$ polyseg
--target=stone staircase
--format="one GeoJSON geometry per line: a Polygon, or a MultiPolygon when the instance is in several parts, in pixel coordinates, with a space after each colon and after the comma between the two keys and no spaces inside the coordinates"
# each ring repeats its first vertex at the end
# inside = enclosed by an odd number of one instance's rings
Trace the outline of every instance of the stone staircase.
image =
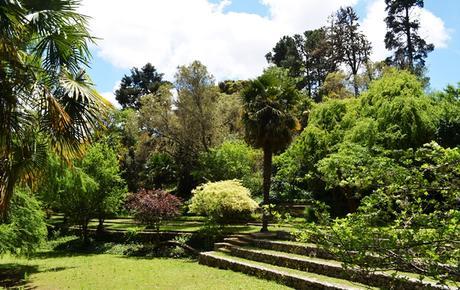
{"type": "Polygon", "coordinates": [[[333,259],[331,254],[311,244],[298,243],[290,241],[278,240],[276,234],[264,234],[259,233],[246,235],[233,235],[227,238],[222,242],[215,244],[214,251],[201,253],[198,259],[200,264],[236,271],[268,280],[274,280],[284,285],[298,289],[405,289],[409,290],[428,289],[457,289],[438,285],[433,281],[426,280],[420,281],[417,274],[380,272],[365,273],[357,269],[343,268],[340,262],[333,259]]]}

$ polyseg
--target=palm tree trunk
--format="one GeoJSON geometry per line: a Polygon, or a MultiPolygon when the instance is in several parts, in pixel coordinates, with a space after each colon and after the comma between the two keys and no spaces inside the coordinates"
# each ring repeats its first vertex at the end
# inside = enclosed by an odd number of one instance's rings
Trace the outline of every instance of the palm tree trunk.
{"type": "Polygon", "coordinates": [[[15,180],[11,180],[12,178],[4,177],[6,178],[0,178],[0,223],[6,219],[8,211],[9,206],[13,195],[14,189],[15,180]]]}
{"type": "MultiPolygon", "coordinates": [[[[272,164],[272,156],[273,152],[271,146],[266,146],[263,150],[264,154],[263,169],[263,205],[268,206],[270,202],[269,199],[269,194],[271,182],[272,164]]],[[[261,232],[268,232],[268,223],[269,217],[268,208],[265,208],[263,211],[261,232]]]]}

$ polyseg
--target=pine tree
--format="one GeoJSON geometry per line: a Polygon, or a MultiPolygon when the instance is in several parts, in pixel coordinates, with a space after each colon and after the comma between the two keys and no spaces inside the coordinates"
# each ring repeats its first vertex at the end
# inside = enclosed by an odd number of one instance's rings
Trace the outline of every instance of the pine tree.
{"type": "Polygon", "coordinates": [[[161,84],[165,83],[163,80],[163,74],[158,72],[152,64],[148,63],[140,69],[133,67],[131,70],[131,75],[126,75],[122,78],[119,89],[115,91],[116,99],[124,109],[127,108],[131,108],[139,110],[141,105],[140,101],[140,97],[147,94],[152,94],[157,92],[161,84]]]}
{"type": "Polygon", "coordinates": [[[414,17],[413,11],[416,7],[421,8],[425,5],[423,0],[385,0],[386,8],[388,15],[385,20],[388,30],[385,37],[385,44],[387,49],[391,50],[395,53],[391,58],[387,59],[387,62],[400,68],[408,70],[422,76],[425,66],[425,59],[429,52],[433,51],[434,45],[426,42],[418,33],[420,26],[420,21],[414,17]]]}
{"type": "Polygon", "coordinates": [[[317,101],[321,101],[321,96],[319,93],[319,89],[323,83],[327,75],[332,72],[336,71],[338,66],[337,59],[334,55],[333,49],[327,37],[327,29],[323,27],[319,29],[306,31],[302,34],[297,34],[293,36],[284,36],[275,46],[272,51],[266,55],[267,61],[274,64],[279,67],[287,68],[291,77],[298,78],[297,88],[306,91],[309,96],[317,101]]]}
{"type": "Polygon", "coordinates": [[[334,46],[334,50],[339,62],[347,66],[353,77],[353,84],[355,97],[359,94],[358,73],[361,67],[369,61],[369,56],[371,52],[371,45],[364,34],[360,30],[360,26],[358,22],[358,17],[352,7],[348,7],[344,8],[340,8],[332,19],[329,38],[334,46]]]}

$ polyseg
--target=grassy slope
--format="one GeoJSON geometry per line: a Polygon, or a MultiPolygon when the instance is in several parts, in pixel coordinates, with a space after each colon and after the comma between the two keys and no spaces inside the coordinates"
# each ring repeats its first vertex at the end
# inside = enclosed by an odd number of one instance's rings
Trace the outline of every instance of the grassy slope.
{"type": "Polygon", "coordinates": [[[200,265],[193,261],[181,259],[164,259],[160,258],[148,259],[131,258],[107,254],[99,255],[84,255],[62,256],[50,254],[42,257],[34,258],[28,260],[10,257],[0,258],[0,271],[11,270],[27,270],[28,274],[20,273],[21,277],[27,276],[26,288],[49,289],[289,289],[281,285],[234,272],[216,269],[200,265]]]}

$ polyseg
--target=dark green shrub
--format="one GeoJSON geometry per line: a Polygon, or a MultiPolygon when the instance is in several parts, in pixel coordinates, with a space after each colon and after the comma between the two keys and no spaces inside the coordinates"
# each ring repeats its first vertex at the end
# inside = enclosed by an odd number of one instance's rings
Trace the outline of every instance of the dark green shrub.
{"type": "Polygon", "coordinates": [[[14,194],[9,212],[5,222],[0,225],[0,254],[8,252],[15,254],[27,254],[35,250],[45,241],[47,234],[47,230],[45,220],[45,215],[40,206],[40,204],[31,194],[30,189],[17,187],[14,194]]]}
{"type": "Polygon", "coordinates": [[[250,190],[253,196],[257,196],[261,194],[262,186],[261,166],[262,160],[262,153],[260,150],[254,149],[241,140],[230,140],[224,142],[219,146],[210,150],[210,152],[203,154],[200,158],[200,169],[195,172],[195,176],[204,180],[213,182],[217,181],[226,180],[237,179],[241,180],[242,184],[250,190]]]}

